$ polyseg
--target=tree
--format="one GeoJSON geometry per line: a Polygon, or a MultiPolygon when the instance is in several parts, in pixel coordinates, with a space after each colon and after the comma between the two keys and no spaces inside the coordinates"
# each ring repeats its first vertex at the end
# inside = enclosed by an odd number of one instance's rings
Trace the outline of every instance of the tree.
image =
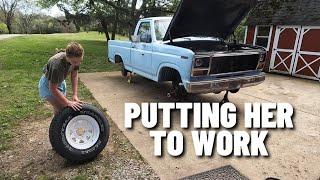
{"type": "Polygon", "coordinates": [[[4,18],[4,14],[0,9],[0,22],[4,22],[5,21],[4,18]]]}
{"type": "Polygon", "coordinates": [[[245,30],[246,26],[245,28],[245,23],[247,19],[247,18],[246,16],[235,30],[234,33],[235,37],[238,42],[243,43],[244,41],[245,34],[245,30]]]}
{"type": "Polygon", "coordinates": [[[27,0],[23,0],[25,1],[20,1],[20,2],[17,8],[18,9],[16,15],[18,17],[17,19],[17,23],[20,29],[20,32],[27,34],[31,33],[33,25],[33,22],[36,16],[36,12],[38,11],[37,7],[35,7],[33,3],[27,0]]]}
{"type": "Polygon", "coordinates": [[[77,32],[81,32],[80,31],[81,26],[83,26],[89,23],[90,23],[91,20],[90,15],[86,14],[86,6],[79,4],[79,0],[78,3],[75,3],[71,4],[71,8],[69,9],[63,4],[62,3],[58,3],[57,5],[61,11],[63,11],[68,22],[73,22],[76,27],[77,32]],[[73,12],[75,13],[72,13],[73,12]]]}
{"type": "Polygon", "coordinates": [[[89,13],[88,4],[87,6],[88,1],[86,0],[37,0],[38,5],[44,8],[49,8],[54,6],[55,4],[64,13],[69,25],[72,22],[76,27],[77,32],[79,32],[81,27],[85,26],[91,22],[91,18],[89,13]]]}
{"type": "Polygon", "coordinates": [[[134,0],[130,0],[126,2],[120,2],[123,0],[114,1],[116,0],[97,0],[94,2],[100,2],[108,6],[113,8],[112,11],[115,15],[113,23],[116,26],[118,21],[119,22],[123,24],[127,24],[127,28],[129,36],[132,35],[136,24],[140,18],[146,17],[157,16],[164,16],[173,14],[179,2],[178,0],[139,0],[141,1],[134,0]],[[120,18],[118,16],[119,13],[125,15],[120,18]],[[140,2],[141,6],[137,7],[137,2],[140,2]]]}
{"type": "Polygon", "coordinates": [[[77,27],[77,29],[80,29],[80,26],[85,26],[91,21],[95,20],[99,22],[101,31],[105,34],[107,41],[111,39],[115,39],[115,34],[119,33],[127,35],[132,35],[136,24],[140,18],[154,16],[162,16],[169,15],[173,14],[180,0],[37,0],[41,6],[46,8],[58,5],[63,12],[64,10],[67,19],[71,20],[77,27]],[[110,38],[109,32],[111,32],[111,36],[110,38]]]}
{"type": "Polygon", "coordinates": [[[124,0],[117,0],[113,2],[105,0],[99,0],[95,1],[89,1],[89,8],[91,9],[91,13],[99,22],[101,26],[101,28],[105,35],[108,42],[111,39],[115,39],[115,35],[117,31],[119,22],[124,20],[119,17],[121,17],[125,14],[128,14],[129,10],[127,9],[128,3],[128,1],[124,0]],[[111,30],[112,33],[111,37],[110,39],[109,32],[110,28],[112,31],[111,30]],[[112,7],[114,6],[118,7],[116,8],[112,7]]]}
{"type": "Polygon", "coordinates": [[[12,26],[15,10],[17,6],[17,4],[19,0],[1,0],[0,7],[0,9],[4,16],[5,22],[4,22],[7,26],[10,35],[11,33],[12,35],[12,26]]]}
{"type": "Polygon", "coordinates": [[[48,0],[50,1],[44,0],[38,0],[38,2],[42,7],[47,8],[57,5],[65,14],[67,21],[72,22],[74,23],[77,29],[77,31],[80,31],[80,27],[86,27],[89,23],[95,19],[99,21],[100,26],[102,30],[105,34],[107,40],[111,39],[110,38],[109,33],[109,27],[110,23],[114,18],[113,14],[112,9],[103,2],[102,1],[82,0],[48,0]]]}
{"type": "Polygon", "coordinates": [[[32,28],[33,26],[33,22],[35,15],[36,14],[24,14],[19,12],[18,17],[18,21],[17,23],[20,29],[20,33],[21,32],[25,34],[27,34],[31,33],[32,28]]]}

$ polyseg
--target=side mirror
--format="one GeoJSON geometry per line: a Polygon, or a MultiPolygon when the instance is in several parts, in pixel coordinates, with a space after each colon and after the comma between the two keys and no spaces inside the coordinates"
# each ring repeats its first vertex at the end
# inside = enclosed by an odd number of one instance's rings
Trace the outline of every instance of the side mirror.
{"type": "Polygon", "coordinates": [[[134,43],[136,43],[140,42],[140,36],[134,35],[131,36],[131,41],[134,43]]]}

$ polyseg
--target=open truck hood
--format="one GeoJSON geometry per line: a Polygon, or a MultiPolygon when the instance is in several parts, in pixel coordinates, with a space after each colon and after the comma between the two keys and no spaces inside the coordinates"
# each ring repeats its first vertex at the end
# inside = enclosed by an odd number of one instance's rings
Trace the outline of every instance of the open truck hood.
{"type": "Polygon", "coordinates": [[[230,35],[240,23],[242,20],[255,5],[258,0],[181,0],[180,4],[171,22],[163,39],[164,41],[177,38],[190,36],[215,37],[224,39],[230,35]]]}

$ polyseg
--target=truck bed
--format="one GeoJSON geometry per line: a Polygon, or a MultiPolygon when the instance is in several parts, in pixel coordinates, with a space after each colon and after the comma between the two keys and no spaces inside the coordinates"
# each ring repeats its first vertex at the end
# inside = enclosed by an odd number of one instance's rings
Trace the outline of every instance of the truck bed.
{"type": "Polygon", "coordinates": [[[109,40],[108,45],[108,58],[111,62],[115,63],[115,56],[121,54],[121,59],[122,57],[124,61],[122,62],[127,63],[129,60],[130,62],[130,51],[132,43],[133,42],[127,41],[113,40],[109,40]]]}

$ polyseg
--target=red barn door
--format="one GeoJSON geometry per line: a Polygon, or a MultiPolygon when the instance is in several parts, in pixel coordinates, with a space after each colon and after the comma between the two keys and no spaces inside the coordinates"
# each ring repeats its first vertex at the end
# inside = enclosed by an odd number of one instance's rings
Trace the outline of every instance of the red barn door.
{"type": "Polygon", "coordinates": [[[295,55],[296,57],[297,46],[299,41],[299,37],[301,29],[301,26],[277,26],[275,34],[275,38],[273,47],[272,52],[270,67],[270,71],[278,72],[286,74],[291,74],[294,65],[295,55]]]}
{"type": "Polygon", "coordinates": [[[292,75],[316,80],[320,79],[320,27],[304,26],[303,25],[301,32],[300,39],[298,45],[297,55],[296,56],[294,65],[292,75]]]}
{"type": "Polygon", "coordinates": [[[278,26],[276,30],[274,44],[273,46],[270,67],[270,71],[283,73],[285,74],[289,74],[293,76],[301,77],[310,79],[319,80],[320,78],[320,27],[308,26],[278,26]]]}

